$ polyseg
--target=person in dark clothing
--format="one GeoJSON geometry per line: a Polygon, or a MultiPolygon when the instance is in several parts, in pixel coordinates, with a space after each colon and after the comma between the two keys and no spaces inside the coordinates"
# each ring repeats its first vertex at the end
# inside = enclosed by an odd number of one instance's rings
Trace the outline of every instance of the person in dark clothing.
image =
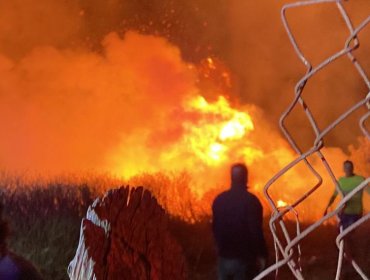
{"type": "Polygon", "coordinates": [[[259,271],[263,270],[266,264],[267,254],[267,249],[262,229],[263,211],[261,204],[256,196],[247,191],[248,175],[247,167],[243,164],[234,164],[231,169],[231,189],[218,195],[214,201],[212,206],[213,216],[213,232],[218,250],[219,260],[219,280],[229,279],[230,276],[235,280],[239,280],[252,279],[259,271]]]}

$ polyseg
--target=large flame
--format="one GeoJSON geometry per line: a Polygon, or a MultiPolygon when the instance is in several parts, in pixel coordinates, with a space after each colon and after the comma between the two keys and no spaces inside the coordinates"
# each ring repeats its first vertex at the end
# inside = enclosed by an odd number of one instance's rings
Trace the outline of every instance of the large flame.
{"type": "Polygon", "coordinates": [[[185,141],[190,144],[188,148],[193,151],[195,155],[201,159],[208,165],[218,165],[225,162],[229,158],[228,154],[234,149],[233,144],[237,141],[243,139],[254,127],[251,117],[247,112],[240,112],[235,109],[231,108],[229,103],[223,96],[219,96],[216,102],[210,103],[201,96],[197,96],[185,103],[185,110],[200,115],[200,118],[196,124],[187,122],[183,124],[187,131],[187,135],[185,135],[185,141]]]}
{"type": "MultiPolygon", "coordinates": [[[[133,184],[145,185],[153,191],[160,201],[171,213],[185,217],[196,217],[210,213],[210,206],[215,195],[229,187],[229,168],[233,162],[245,162],[249,167],[250,175],[249,188],[262,198],[262,188],[275,172],[282,168],[296,156],[276,130],[272,128],[261,110],[250,104],[241,105],[232,89],[232,76],[225,66],[214,58],[207,58],[198,65],[185,62],[181,57],[180,51],[163,38],[128,32],[123,39],[113,32],[104,39],[101,53],[71,49],[61,50],[50,46],[36,48],[19,60],[14,60],[4,55],[0,57],[0,120],[3,134],[0,140],[0,165],[7,170],[30,170],[55,175],[66,171],[76,173],[86,170],[112,173],[133,184]]],[[[316,183],[315,179],[303,165],[293,170],[277,183],[276,189],[272,192],[273,198],[290,204],[316,183]]],[[[322,197],[322,207],[303,209],[309,217],[320,216],[334,186],[329,186],[317,194],[322,197]]],[[[329,159],[339,176],[342,161],[347,157],[340,149],[326,149],[329,159]]],[[[362,172],[367,158],[362,151],[368,152],[368,142],[362,142],[360,150],[353,149],[353,153],[358,155],[358,169],[362,172]]],[[[311,158],[315,165],[323,171],[318,159],[311,158]]]]}

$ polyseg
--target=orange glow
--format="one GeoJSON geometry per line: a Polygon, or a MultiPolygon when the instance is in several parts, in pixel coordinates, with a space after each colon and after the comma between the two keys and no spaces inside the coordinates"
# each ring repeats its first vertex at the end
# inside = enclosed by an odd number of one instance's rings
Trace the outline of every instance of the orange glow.
{"type": "Polygon", "coordinates": [[[216,67],[212,58],[207,58],[207,62],[210,69],[216,69],[216,67]]]}
{"type": "Polygon", "coordinates": [[[284,207],[288,205],[288,203],[286,203],[286,202],[282,200],[278,200],[277,203],[277,207],[284,207]]]}
{"type": "Polygon", "coordinates": [[[188,100],[184,104],[184,111],[197,114],[199,117],[199,122],[196,126],[191,122],[184,120],[183,126],[185,127],[187,132],[184,136],[185,142],[190,143],[190,149],[194,151],[195,155],[205,163],[211,165],[215,165],[220,164],[226,160],[228,154],[233,147],[232,144],[246,136],[248,132],[253,131],[254,127],[251,117],[247,112],[241,112],[231,107],[229,103],[223,96],[219,96],[215,102],[208,102],[203,96],[195,96],[188,100]]]}
{"type": "MultiPolygon", "coordinates": [[[[262,188],[273,174],[297,157],[278,131],[267,121],[263,111],[252,104],[242,104],[232,88],[232,74],[217,58],[206,58],[198,64],[190,64],[182,59],[180,50],[163,38],[127,32],[123,39],[114,33],[107,35],[102,43],[102,51],[98,52],[69,49],[62,50],[52,46],[36,47],[18,61],[0,54],[0,124],[3,133],[0,139],[0,169],[21,171],[27,170],[52,177],[65,173],[81,174],[85,171],[114,175],[120,182],[144,186],[151,190],[161,203],[170,213],[190,220],[210,214],[210,207],[215,196],[230,186],[229,166],[236,162],[245,162],[250,170],[249,187],[266,204],[262,197],[262,188]]],[[[271,194],[276,199],[286,197],[293,201],[315,183],[314,179],[304,166],[291,171],[279,181],[271,194]]],[[[348,157],[340,149],[326,149],[329,161],[334,163],[337,174],[341,174],[341,161],[348,157]]],[[[364,151],[368,151],[369,145],[365,140],[353,154],[359,158],[357,169],[361,175],[361,163],[367,160],[364,151]]],[[[323,210],[317,207],[307,212],[311,217],[321,215],[323,210]]],[[[326,188],[320,197],[329,197],[333,188],[326,188]]],[[[316,158],[315,167],[322,168],[316,158]]]]}
{"type": "Polygon", "coordinates": [[[214,143],[212,144],[211,144],[208,150],[208,152],[207,154],[211,160],[217,161],[221,160],[222,156],[222,154],[225,150],[225,146],[219,143],[214,143]]]}

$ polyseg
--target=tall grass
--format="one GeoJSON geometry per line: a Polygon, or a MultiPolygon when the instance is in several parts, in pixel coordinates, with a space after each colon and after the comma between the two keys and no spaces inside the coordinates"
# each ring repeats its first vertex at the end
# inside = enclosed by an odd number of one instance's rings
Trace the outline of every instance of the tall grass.
{"type": "MultiPolygon", "coordinates": [[[[5,207],[5,215],[10,224],[12,231],[8,246],[15,252],[30,260],[39,268],[45,279],[56,280],[68,279],[66,272],[67,267],[74,255],[77,247],[81,220],[85,215],[88,207],[95,198],[102,195],[107,189],[117,187],[126,183],[108,176],[92,174],[84,176],[67,175],[48,179],[35,177],[29,178],[3,172],[0,176],[0,198],[5,207]]],[[[212,237],[209,210],[210,204],[216,193],[209,192],[202,200],[198,200],[189,190],[187,177],[183,174],[179,177],[173,177],[162,174],[144,174],[133,179],[130,184],[147,186],[157,198],[159,202],[171,215],[170,229],[183,248],[189,265],[190,280],[206,279],[216,279],[216,263],[217,259],[212,237]]],[[[302,261],[307,279],[329,279],[334,277],[337,252],[334,242],[337,230],[332,224],[320,228],[303,241],[302,246],[303,254],[302,261]]],[[[369,236],[370,226],[368,222],[356,231],[356,254],[366,272],[370,276],[370,240],[369,236]]],[[[268,230],[266,218],[265,233],[270,251],[270,264],[274,259],[272,237],[268,230]]],[[[291,279],[289,272],[283,268],[281,279],[291,279]]],[[[346,273],[350,275],[350,279],[357,279],[351,268],[346,267],[346,273]]],[[[295,226],[291,223],[292,233],[295,226]]]]}

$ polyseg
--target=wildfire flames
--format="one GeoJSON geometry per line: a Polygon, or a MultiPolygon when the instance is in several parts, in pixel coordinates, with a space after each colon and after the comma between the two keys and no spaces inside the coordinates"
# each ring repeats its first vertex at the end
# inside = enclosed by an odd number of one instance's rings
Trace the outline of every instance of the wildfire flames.
{"type": "MultiPolygon", "coordinates": [[[[178,47],[159,36],[142,35],[135,32],[128,32],[122,37],[115,33],[108,34],[104,39],[99,52],[80,48],[58,48],[51,45],[34,47],[19,59],[0,53],[0,126],[3,132],[0,138],[0,165],[1,169],[34,172],[55,175],[65,172],[81,173],[87,170],[99,173],[106,172],[116,175],[131,183],[146,185],[143,174],[173,174],[175,184],[184,173],[186,181],[175,195],[169,190],[156,190],[160,201],[166,196],[168,210],[175,214],[183,213],[177,207],[187,193],[196,207],[200,207],[199,213],[209,213],[211,201],[215,194],[229,187],[229,166],[235,162],[244,162],[249,166],[250,176],[249,188],[261,197],[262,188],[272,175],[296,157],[278,131],[265,117],[266,112],[252,104],[241,104],[233,84],[233,74],[216,58],[205,58],[200,64],[185,62],[178,47]]],[[[288,173],[278,184],[286,188],[277,187],[272,194],[280,207],[287,206],[286,201],[293,201],[315,184],[315,179],[303,165],[288,173]]],[[[369,153],[369,142],[359,140],[359,148],[351,148],[349,156],[338,148],[327,148],[325,152],[337,175],[341,174],[341,162],[350,156],[356,161],[356,169],[361,173],[368,172],[366,163],[369,153]]],[[[310,209],[310,199],[306,211],[309,218],[321,215],[326,201],[333,189],[332,184],[316,193],[311,202],[320,197],[323,206],[310,209]]],[[[323,172],[319,159],[314,157],[309,159],[323,172]]]]}
{"type": "Polygon", "coordinates": [[[277,207],[284,207],[288,205],[285,201],[281,200],[278,200],[277,203],[277,207]]]}
{"type": "Polygon", "coordinates": [[[205,164],[212,166],[224,163],[230,158],[230,154],[239,154],[249,161],[253,157],[253,153],[249,153],[249,151],[244,149],[239,149],[235,147],[235,142],[244,138],[249,132],[254,130],[254,126],[250,115],[246,112],[240,112],[235,109],[231,108],[229,103],[223,96],[219,96],[216,102],[211,103],[201,96],[196,96],[185,102],[184,107],[184,111],[194,115],[198,115],[197,119],[194,123],[185,119],[182,125],[185,129],[184,142],[185,149],[188,149],[205,164]]]}

